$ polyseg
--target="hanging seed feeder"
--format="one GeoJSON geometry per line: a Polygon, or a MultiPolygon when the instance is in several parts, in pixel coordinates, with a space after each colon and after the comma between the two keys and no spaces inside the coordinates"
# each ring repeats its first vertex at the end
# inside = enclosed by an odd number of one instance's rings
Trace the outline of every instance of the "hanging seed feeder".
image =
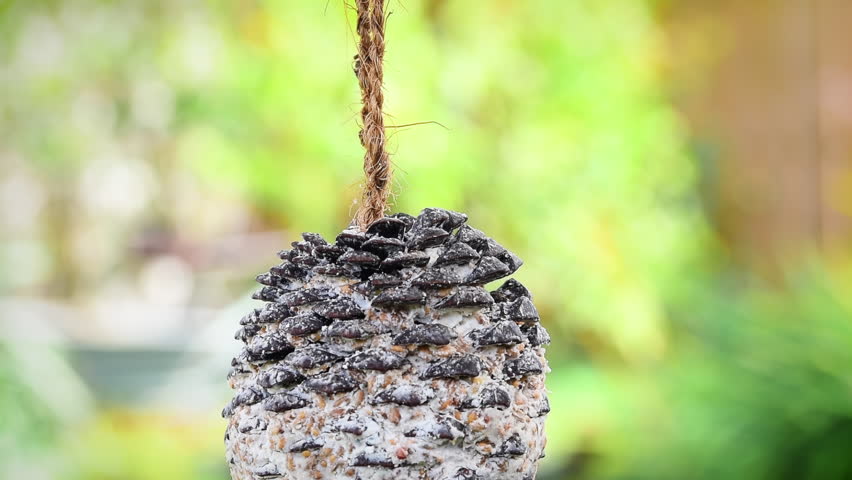
{"type": "Polygon", "coordinates": [[[364,102],[361,139],[366,148],[365,167],[368,179],[357,223],[339,234],[333,242],[310,232],[279,255],[282,262],[256,278],[262,286],[252,297],[266,303],[242,317],[236,337],[245,344],[227,377],[236,394],[222,412],[228,423],[225,439],[229,466],[233,480],[277,479],[296,480],[335,479],[533,480],[545,448],[544,421],[549,408],[544,382],[547,366],[543,347],[550,341],[525,286],[511,278],[491,292],[483,286],[513,274],[523,261],[482,232],[468,225],[465,214],[429,207],[415,217],[402,213],[385,216],[389,172],[381,110],[381,64],[385,16],[381,0],[358,0],[358,31],[361,41],[356,67],[364,102]]]}

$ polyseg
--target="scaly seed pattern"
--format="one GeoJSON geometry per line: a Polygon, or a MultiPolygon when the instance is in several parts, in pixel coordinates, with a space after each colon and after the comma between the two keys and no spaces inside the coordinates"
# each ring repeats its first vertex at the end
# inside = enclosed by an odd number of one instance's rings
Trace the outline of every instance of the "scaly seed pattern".
{"type": "Polygon", "coordinates": [[[233,360],[228,380],[235,393],[222,415],[229,420],[224,442],[233,480],[283,479],[288,480],[343,479],[366,480],[533,480],[545,447],[544,418],[550,409],[543,380],[548,367],[543,347],[550,342],[526,287],[511,278],[490,293],[483,285],[515,273],[523,261],[482,232],[466,224],[467,215],[430,207],[417,216],[394,214],[375,221],[365,232],[349,228],[330,243],[317,234],[307,233],[289,249],[278,254],[282,262],[256,278],[262,286],[252,297],[267,303],[242,318],[235,337],[244,343],[243,351],[233,360]]]}

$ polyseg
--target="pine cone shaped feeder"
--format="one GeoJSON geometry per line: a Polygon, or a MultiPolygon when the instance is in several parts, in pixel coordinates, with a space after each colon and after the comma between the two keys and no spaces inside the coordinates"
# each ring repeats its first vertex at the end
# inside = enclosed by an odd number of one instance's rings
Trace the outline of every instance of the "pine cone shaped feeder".
{"type": "Polygon", "coordinates": [[[287,251],[279,252],[283,262],[256,278],[263,286],[253,297],[266,303],[242,318],[236,337],[246,345],[232,363],[229,381],[236,393],[222,413],[229,420],[225,438],[232,479],[338,479],[533,480],[545,447],[544,422],[549,406],[543,378],[548,369],[543,346],[550,342],[526,287],[511,278],[489,293],[483,285],[513,274],[523,261],[478,230],[467,225],[467,215],[440,209],[425,209],[417,218],[402,213],[378,219],[363,232],[355,227],[344,231],[331,244],[316,234],[307,233],[287,251]]]}

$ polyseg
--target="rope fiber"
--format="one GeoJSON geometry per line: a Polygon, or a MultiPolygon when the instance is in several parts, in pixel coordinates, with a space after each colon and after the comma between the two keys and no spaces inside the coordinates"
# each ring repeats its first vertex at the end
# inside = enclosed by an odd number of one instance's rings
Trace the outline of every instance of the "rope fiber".
{"type": "Polygon", "coordinates": [[[359,37],[359,51],[355,57],[354,70],[361,89],[362,105],[361,113],[362,127],[359,133],[360,142],[365,147],[364,164],[365,182],[363,186],[362,199],[356,214],[356,221],[363,231],[372,223],[385,215],[390,192],[391,176],[390,160],[385,145],[386,137],[382,109],[384,100],[382,92],[385,25],[384,0],[357,0],[357,33],[359,37]]]}

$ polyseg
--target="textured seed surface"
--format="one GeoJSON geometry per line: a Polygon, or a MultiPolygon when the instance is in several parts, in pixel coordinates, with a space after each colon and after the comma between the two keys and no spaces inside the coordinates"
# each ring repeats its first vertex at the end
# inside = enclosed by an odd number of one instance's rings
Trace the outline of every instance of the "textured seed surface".
{"type": "Polygon", "coordinates": [[[418,277],[412,281],[412,284],[418,286],[428,288],[446,288],[461,284],[461,279],[454,271],[447,269],[430,269],[425,271],[418,277]]]}
{"type": "Polygon", "coordinates": [[[475,397],[469,398],[463,402],[462,407],[467,409],[474,408],[494,408],[505,409],[511,407],[511,396],[507,390],[497,385],[491,385],[486,387],[475,397]]]}
{"type": "Polygon", "coordinates": [[[399,355],[380,349],[375,349],[367,351],[363,351],[352,356],[347,363],[350,368],[362,370],[372,370],[384,372],[402,367],[406,363],[406,359],[399,355]]]}
{"type": "Polygon", "coordinates": [[[251,361],[255,362],[260,361],[268,361],[281,359],[290,353],[294,351],[294,347],[287,340],[286,336],[278,332],[274,332],[270,334],[254,337],[248,345],[246,349],[247,358],[251,361]]]}
{"type": "Polygon", "coordinates": [[[514,434],[502,444],[496,454],[496,456],[519,456],[526,453],[526,448],[523,443],[523,442],[518,434],[514,434]]]}
{"type": "Polygon", "coordinates": [[[535,322],[539,320],[539,315],[531,300],[526,297],[521,297],[504,306],[503,310],[505,317],[511,320],[516,321],[535,322]]]}
{"type": "Polygon", "coordinates": [[[472,271],[464,281],[469,284],[485,284],[503,277],[509,274],[510,270],[508,266],[495,257],[483,257],[473,272],[472,271]]]}
{"type": "Polygon", "coordinates": [[[370,225],[366,232],[369,235],[374,235],[374,238],[380,238],[401,239],[403,236],[406,229],[412,225],[402,219],[389,216],[377,220],[370,225]]]}
{"type": "Polygon", "coordinates": [[[304,382],[304,386],[308,389],[317,392],[325,394],[332,394],[344,392],[349,392],[356,389],[358,385],[355,379],[346,371],[323,374],[313,377],[304,382]]]}
{"type": "Polygon", "coordinates": [[[317,450],[323,447],[323,443],[315,439],[311,438],[305,438],[307,439],[300,440],[293,444],[288,450],[291,453],[308,451],[317,450]]]}
{"type": "Polygon", "coordinates": [[[460,355],[444,360],[435,362],[429,365],[422,374],[422,378],[450,378],[473,377],[477,376],[483,368],[482,363],[479,357],[472,355],[460,355]]]}
{"type": "Polygon", "coordinates": [[[278,254],[282,262],[256,278],[262,286],[253,297],[267,303],[242,317],[236,336],[244,349],[234,357],[227,379],[235,394],[222,413],[229,420],[225,438],[228,465],[234,480],[280,479],[305,480],[345,478],[364,480],[533,480],[544,449],[544,420],[549,408],[543,376],[547,369],[543,346],[550,342],[525,286],[510,278],[490,293],[483,285],[507,276],[523,264],[519,258],[482,232],[466,224],[466,215],[441,209],[426,209],[416,217],[400,213],[382,218],[363,231],[349,228],[330,242],[311,232],[278,254]]]}
{"type": "Polygon", "coordinates": [[[294,314],[292,309],[281,303],[267,303],[259,312],[257,316],[258,322],[263,323],[275,323],[279,322],[285,318],[292,316],[294,314]]]}
{"type": "Polygon", "coordinates": [[[547,331],[541,325],[536,324],[532,325],[522,326],[522,330],[527,337],[530,345],[535,346],[547,345],[551,343],[551,339],[547,331]]]}
{"type": "Polygon", "coordinates": [[[450,264],[457,265],[463,265],[479,259],[480,257],[479,253],[466,243],[461,242],[457,242],[447,247],[444,251],[438,258],[435,265],[446,265],[450,264]]]}
{"type": "Polygon", "coordinates": [[[317,302],[331,298],[333,294],[330,288],[314,288],[312,289],[303,289],[285,293],[280,296],[279,301],[285,305],[291,307],[304,305],[317,302]]]}
{"type": "Polygon", "coordinates": [[[525,354],[516,359],[507,361],[503,369],[504,373],[507,378],[517,378],[530,375],[542,374],[544,370],[542,363],[536,356],[529,354],[525,354]]]}
{"type": "Polygon", "coordinates": [[[339,261],[350,265],[367,266],[375,266],[379,264],[380,258],[376,255],[369,252],[357,250],[350,250],[339,257],[339,261]]]}
{"type": "Polygon", "coordinates": [[[324,335],[330,338],[365,339],[375,334],[375,329],[358,321],[347,321],[337,320],[327,327],[324,335]]]}
{"type": "Polygon", "coordinates": [[[448,345],[452,340],[456,338],[456,334],[447,326],[440,324],[426,324],[424,325],[416,325],[396,336],[392,343],[396,345],[448,345]]]}
{"type": "Polygon", "coordinates": [[[282,331],[295,336],[302,336],[311,334],[320,331],[326,322],[323,318],[313,313],[308,313],[294,316],[282,321],[279,329],[282,331]]]}
{"type": "Polygon", "coordinates": [[[470,336],[472,340],[480,346],[499,345],[511,345],[518,344],[523,342],[524,336],[517,324],[511,321],[503,321],[496,324],[471,332],[470,336]]]}
{"type": "Polygon", "coordinates": [[[420,249],[440,245],[449,237],[449,233],[441,228],[433,227],[426,227],[418,228],[415,224],[415,229],[412,230],[407,245],[411,248],[420,249]]]}
{"type": "Polygon", "coordinates": [[[481,307],[488,306],[494,302],[488,291],[481,287],[459,287],[453,294],[438,302],[434,307],[439,309],[481,307]]]}
{"type": "Polygon", "coordinates": [[[398,286],[402,284],[404,280],[401,276],[395,274],[381,273],[377,273],[372,275],[369,281],[370,286],[374,288],[379,289],[391,287],[398,286]]]}
{"type": "Polygon", "coordinates": [[[427,265],[431,257],[427,253],[420,251],[412,251],[408,252],[395,254],[390,256],[381,263],[380,268],[387,270],[399,269],[401,268],[418,266],[421,267],[427,265]]]}
{"type": "Polygon", "coordinates": [[[283,393],[279,394],[276,394],[269,397],[262,403],[265,410],[276,412],[281,412],[306,407],[309,403],[307,400],[287,393],[283,393]]]}
{"type": "Polygon", "coordinates": [[[352,465],[356,467],[373,467],[392,468],[394,467],[394,463],[391,458],[383,454],[373,453],[360,453],[355,458],[352,465]]]}
{"type": "Polygon", "coordinates": [[[426,403],[434,397],[434,392],[431,388],[412,385],[403,385],[385,390],[376,395],[373,403],[392,403],[412,407],[422,405],[426,403]]]}
{"type": "Polygon", "coordinates": [[[500,287],[491,293],[491,295],[496,302],[510,302],[522,297],[531,298],[531,295],[528,289],[515,279],[509,279],[503,283],[500,287]]]}
{"type": "Polygon", "coordinates": [[[424,292],[416,288],[400,287],[385,291],[372,300],[372,305],[380,307],[404,307],[424,304],[426,300],[426,296],[424,292]]]}
{"type": "Polygon", "coordinates": [[[433,422],[424,423],[413,428],[405,432],[403,436],[410,437],[426,437],[443,440],[454,440],[465,435],[465,425],[451,418],[444,418],[433,422]]]}
{"type": "Polygon", "coordinates": [[[302,382],[306,378],[296,370],[286,365],[277,365],[259,373],[257,377],[257,384],[264,388],[269,388],[283,386],[288,386],[302,382]]]}
{"type": "Polygon", "coordinates": [[[405,243],[401,240],[397,238],[387,238],[379,236],[375,236],[366,241],[362,246],[362,249],[374,253],[380,257],[393,253],[397,253],[403,251],[405,247],[405,243]]]}
{"type": "Polygon", "coordinates": [[[286,360],[290,365],[303,369],[311,369],[338,361],[341,357],[336,354],[321,346],[315,345],[311,345],[292,353],[286,360]]]}
{"type": "Polygon", "coordinates": [[[362,309],[351,299],[345,297],[327,301],[317,305],[313,310],[317,314],[330,319],[350,319],[363,318],[365,315],[362,309]]]}

